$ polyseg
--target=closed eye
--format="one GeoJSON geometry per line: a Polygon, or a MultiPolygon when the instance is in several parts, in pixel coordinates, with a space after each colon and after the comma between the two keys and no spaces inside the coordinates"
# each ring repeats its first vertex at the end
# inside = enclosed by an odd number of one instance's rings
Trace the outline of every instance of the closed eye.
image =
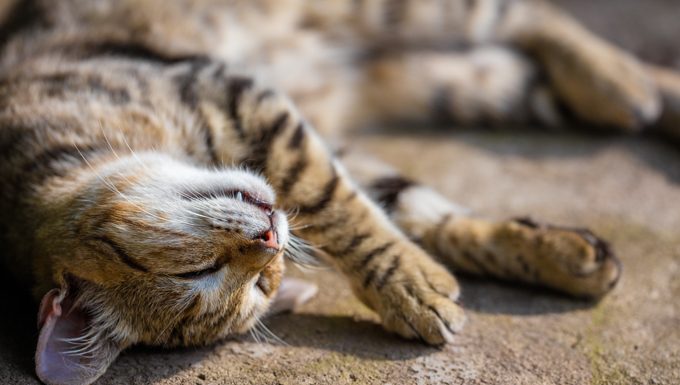
{"type": "Polygon", "coordinates": [[[220,198],[231,198],[257,206],[264,210],[269,214],[272,212],[272,203],[266,202],[247,192],[239,190],[209,190],[207,191],[194,191],[183,193],[181,195],[182,199],[190,201],[220,198]]]}
{"type": "Polygon", "coordinates": [[[149,270],[147,268],[127,254],[123,247],[122,247],[111,239],[105,236],[93,237],[92,240],[102,243],[106,245],[112,250],[113,250],[118,257],[120,261],[124,263],[133,269],[143,272],[148,272],[149,270]]]}
{"type": "Polygon", "coordinates": [[[183,273],[175,274],[173,276],[186,279],[196,279],[201,278],[216,272],[222,268],[216,264],[212,266],[205,269],[183,273]]]}

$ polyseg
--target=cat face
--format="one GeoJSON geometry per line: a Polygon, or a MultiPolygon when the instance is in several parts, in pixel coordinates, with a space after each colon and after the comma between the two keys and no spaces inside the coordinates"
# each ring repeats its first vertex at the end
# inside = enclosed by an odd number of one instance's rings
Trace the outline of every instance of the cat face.
{"type": "MultiPolygon", "coordinates": [[[[270,186],[260,177],[244,171],[213,171],[189,166],[160,155],[141,155],[116,161],[96,170],[96,174],[83,180],[75,199],[64,205],[67,209],[57,223],[50,225],[45,233],[46,239],[55,239],[54,232],[63,233],[53,250],[56,280],[61,281],[61,289],[45,296],[41,313],[41,342],[61,345],[43,352],[60,351],[81,365],[84,359],[79,352],[100,350],[106,357],[132,344],[139,343],[168,346],[206,344],[228,335],[248,330],[267,309],[279,285],[283,268],[283,254],[289,239],[286,216],[274,208],[275,196],[270,186]],[[65,338],[71,338],[65,346],[62,342],[65,338]]],[[[45,356],[42,361],[49,364],[55,357],[45,356]]]]}

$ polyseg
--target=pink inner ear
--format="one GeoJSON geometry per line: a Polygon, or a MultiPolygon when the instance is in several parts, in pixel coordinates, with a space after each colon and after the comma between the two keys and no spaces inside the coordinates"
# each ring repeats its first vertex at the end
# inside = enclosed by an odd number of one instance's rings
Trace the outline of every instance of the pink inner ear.
{"type": "Polygon", "coordinates": [[[57,298],[61,295],[61,290],[57,289],[53,289],[43,296],[40,304],[38,318],[38,328],[42,328],[45,323],[47,319],[48,315],[61,316],[61,304],[60,306],[61,299],[57,298]]]}
{"type": "Polygon", "coordinates": [[[82,346],[67,340],[82,337],[87,330],[89,320],[87,314],[79,308],[73,306],[73,299],[71,295],[66,295],[61,289],[53,289],[44,296],[41,302],[38,318],[40,332],[36,352],[36,373],[40,379],[47,384],[89,384],[98,378],[106,369],[120,351],[107,341],[97,341],[93,348],[83,352],[73,352],[82,346]]]}

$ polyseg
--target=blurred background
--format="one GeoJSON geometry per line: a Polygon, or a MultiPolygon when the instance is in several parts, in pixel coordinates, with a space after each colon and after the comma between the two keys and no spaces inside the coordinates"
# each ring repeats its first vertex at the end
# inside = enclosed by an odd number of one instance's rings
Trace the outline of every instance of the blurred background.
{"type": "MultiPolygon", "coordinates": [[[[321,288],[319,295],[295,314],[276,316],[264,322],[284,342],[258,343],[248,336],[203,348],[166,351],[138,347],[120,356],[99,384],[344,384],[349,383],[434,384],[680,384],[680,167],[680,147],[660,139],[604,133],[594,135],[577,129],[555,132],[529,127],[515,130],[412,130],[368,133],[353,142],[360,149],[374,153],[483,216],[505,218],[529,215],[541,220],[568,225],[588,227],[610,240],[624,264],[624,276],[615,291],[599,303],[581,302],[540,290],[462,278],[464,306],[468,309],[469,324],[453,345],[437,349],[402,340],[381,330],[374,315],[354,298],[341,277],[330,271],[306,273],[292,269],[292,274],[317,282],[321,288]]],[[[680,68],[680,0],[551,0],[599,34],[652,63],[680,68]]],[[[35,307],[4,280],[0,284],[0,300],[5,309],[0,319],[0,384],[34,384],[32,355],[35,345],[35,307]]]]}
{"type": "Polygon", "coordinates": [[[553,3],[568,11],[591,30],[644,59],[653,63],[680,69],[680,43],[678,39],[680,30],[680,2],[673,0],[599,0],[595,1],[583,0],[549,0],[553,3]]]}

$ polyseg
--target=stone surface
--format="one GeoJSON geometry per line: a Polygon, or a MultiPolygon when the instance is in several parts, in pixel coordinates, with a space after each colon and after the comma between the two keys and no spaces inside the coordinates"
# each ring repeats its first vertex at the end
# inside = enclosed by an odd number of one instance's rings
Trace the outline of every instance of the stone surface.
{"type": "MultiPolygon", "coordinates": [[[[680,157],[677,149],[651,139],[566,133],[465,131],[456,133],[442,131],[432,132],[372,133],[358,140],[361,148],[379,153],[385,159],[401,166],[410,176],[417,176],[483,215],[502,218],[527,214],[562,224],[589,226],[611,241],[624,263],[624,275],[616,290],[599,303],[580,302],[535,288],[518,288],[503,284],[463,278],[463,301],[469,313],[469,323],[453,345],[438,349],[402,340],[381,330],[374,315],[353,298],[342,278],[328,270],[293,273],[321,284],[320,294],[295,314],[277,316],[263,322],[274,336],[265,331],[201,349],[158,350],[138,347],[122,355],[102,380],[102,384],[154,383],[163,384],[336,384],[340,383],[549,384],[680,384],[680,214],[680,157]]],[[[34,384],[31,355],[35,344],[34,308],[9,286],[2,289],[5,313],[0,320],[0,377],[3,383],[34,384]]]]}
{"type": "MultiPolygon", "coordinates": [[[[680,149],[654,139],[533,130],[505,131],[439,129],[430,131],[406,130],[370,133],[354,141],[354,146],[377,153],[384,159],[398,165],[406,173],[434,186],[446,195],[485,216],[503,218],[529,214],[542,220],[590,227],[611,241],[625,265],[623,277],[615,291],[599,303],[576,301],[543,290],[462,278],[464,306],[468,309],[469,323],[453,344],[437,349],[406,341],[382,331],[374,315],[354,298],[340,276],[327,269],[292,273],[320,283],[321,292],[295,313],[269,318],[259,332],[201,349],[164,350],[136,348],[123,354],[99,383],[104,384],[387,384],[680,384],[680,149]]],[[[32,356],[36,340],[35,305],[11,283],[0,284],[3,313],[0,317],[0,384],[35,384],[32,356]]],[[[629,17],[637,2],[678,9],[672,1],[627,1],[600,1],[609,5],[625,4],[629,17]]],[[[582,0],[567,4],[577,13],[584,9],[608,9],[582,0]]],[[[676,21],[675,37],[680,31],[676,21]]]]}

